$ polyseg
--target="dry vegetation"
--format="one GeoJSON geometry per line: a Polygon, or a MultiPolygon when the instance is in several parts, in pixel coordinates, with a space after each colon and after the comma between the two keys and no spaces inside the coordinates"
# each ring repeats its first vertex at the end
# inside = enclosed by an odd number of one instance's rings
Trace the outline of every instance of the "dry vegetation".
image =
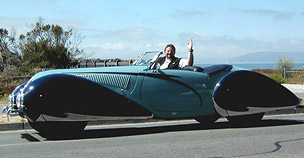
{"type": "Polygon", "coordinates": [[[19,116],[8,116],[5,114],[0,114],[0,123],[14,123],[27,122],[27,121],[26,119],[19,116]]]}
{"type": "Polygon", "coordinates": [[[0,75],[0,104],[7,104],[7,98],[10,93],[18,86],[27,80],[29,79],[27,78],[17,78],[7,75],[0,75]]]}
{"type": "Polygon", "coordinates": [[[300,70],[292,70],[294,71],[298,71],[296,72],[287,73],[286,75],[286,77],[284,80],[283,73],[278,70],[274,69],[256,69],[252,71],[261,73],[267,76],[272,78],[277,81],[281,83],[296,84],[304,84],[304,71],[300,70]]]}

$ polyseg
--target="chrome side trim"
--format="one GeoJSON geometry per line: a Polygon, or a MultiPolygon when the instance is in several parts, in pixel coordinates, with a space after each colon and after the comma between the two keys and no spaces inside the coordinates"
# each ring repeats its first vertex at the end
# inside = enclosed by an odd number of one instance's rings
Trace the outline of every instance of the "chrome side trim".
{"type": "Polygon", "coordinates": [[[218,114],[224,117],[233,116],[247,115],[259,113],[266,112],[274,111],[278,110],[291,109],[295,108],[297,105],[282,107],[247,107],[248,109],[248,111],[241,111],[243,112],[236,111],[226,110],[217,105],[213,98],[214,107],[218,114]]]}
{"type": "Polygon", "coordinates": [[[56,117],[44,114],[41,114],[36,121],[38,122],[41,121],[107,121],[124,120],[132,120],[145,119],[149,119],[153,118],[153,115],[149,116],[141,116],[137,117],[133,116],[134,117],[124,116],[116,116],[118,117],[110,116],[100,116],[86,115],[80,114],[66,113],[67,117],[63,118],[64,117],[56,117]]]}
{"type": "Polygon", "coordinates": [[[249,115],[250,114],[262,113],[267,112],[274,111],[278,110],[291,109],[295,108],[295,106],[287,106],[285,107],[247,107],[248,109],[249,110],[245,112],[241,112],[231,111],[227,110],[228,115],[231,116],[249,115]]]}
{"type": "Polygon", "coordinates": [[[213,100],[214,107],[218,114],[222,116],[222,117],[226,117],[229,116],[229,115],[226,110],[217,105],[217,104],[214,99],[213,97],[212,101],[213,100]]]}
{"type": "Polygon", "coordinates": [[[44,117],[45,116],[41,115],[34,121],[38,122],[42,122],[47,121],[44,117]]]}

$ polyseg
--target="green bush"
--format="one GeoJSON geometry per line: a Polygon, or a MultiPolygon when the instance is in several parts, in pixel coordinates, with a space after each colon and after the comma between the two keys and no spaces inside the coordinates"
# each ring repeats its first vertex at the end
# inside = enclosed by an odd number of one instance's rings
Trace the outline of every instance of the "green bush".
{"type": "MultiPolygon", "coordinates": [[[[295,64],[294,63],[292,59],[288,58],[279,58],[277,62],[277,68],[282,76],[284,76],[284,69],[287,71],[292,70],[295,64]]],[[[286,75],[285,73],[286,77],[289,77],[290,74],[287,73],[286,75]]]]}
{"type": "Polygon", "coordinates": [[[276,81],[282,84],[285,83],[286,83],[286,81],[281,75],[277,74],[271,74],[270,77],[276,81]]]}

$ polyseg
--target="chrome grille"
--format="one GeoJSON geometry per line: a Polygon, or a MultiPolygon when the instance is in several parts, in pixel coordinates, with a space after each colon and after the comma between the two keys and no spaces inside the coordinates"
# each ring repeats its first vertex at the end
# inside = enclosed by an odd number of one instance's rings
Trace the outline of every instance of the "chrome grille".
{"type": "Polygon", "coordinates": [[[78,77],[81,77],[97,83],[99,84],[103,84],[107,85],[121,88],[126,89],[128,86],[130,80],[130,76],[126,75],[116,74],[72,74],[78,77]]]}

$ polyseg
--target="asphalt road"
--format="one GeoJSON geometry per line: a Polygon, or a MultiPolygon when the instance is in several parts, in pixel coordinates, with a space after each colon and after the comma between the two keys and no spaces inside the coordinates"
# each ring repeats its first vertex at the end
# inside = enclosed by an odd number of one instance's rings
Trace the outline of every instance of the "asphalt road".
{"type": "Polygon", "coordinates": [[[48,140],[42,137],[34,130],[24,131],[12,131],[0,132],[0,157],[23,157],[27,158],[38,157],[111,157],[191,157],[303,157],[304,153],[304,114],[292,115],[266,116],[260,125],[252,126],[235,126],[230,124],[223,119],[219,121],[212,127],[201,127],[197,122],[190,120],[135,124],[115,125],[91,126],[85,130],[84,134],[78,138],[55,140],[48,140]]]}

